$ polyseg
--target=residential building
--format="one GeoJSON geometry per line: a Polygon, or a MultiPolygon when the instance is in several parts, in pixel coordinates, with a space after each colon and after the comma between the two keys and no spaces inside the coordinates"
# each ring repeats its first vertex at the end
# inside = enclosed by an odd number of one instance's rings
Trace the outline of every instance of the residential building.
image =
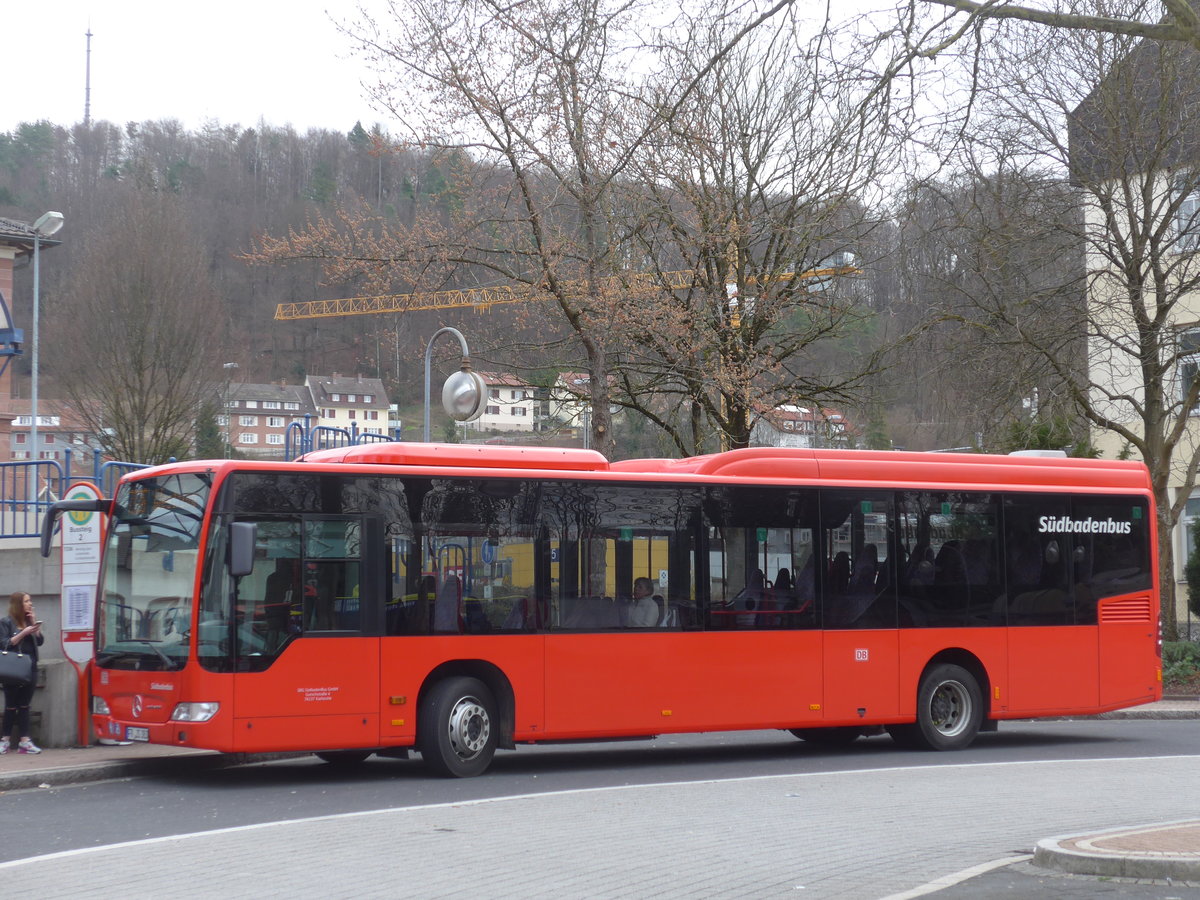
{"type": "Polygon", "coordinates": [[[471,426],[472,430],[485,431],[531,432],[538,430],[542,411],[538,388],[513,375],[484,372],[477,372],[485,384],[486,398],[484,412],[471,426]]]}
{"type": "Polygon", "coordinates": [[[229,385],[222,400],[224,413],[216,418],[227,445],[246,456],[283,457],[286,444],[287,429],[294,423],[304,424],[307,416],[310,422],[316,418],[316,409],[310,392],[305,386],[282,383],[262,384],[243,383],[229,385]]]}
{"type": "Polygon", "coordinates": [[[96,454],[101,452],[98,437],[84,423],[77,410],[64,400],[39,399],[38,422],[38,448],[31,446],[32,428],[31,403],[28,398],[5,398],[8,414],[12,416],[8,448],[9,458],[14,461],[38,459],[65,462],[67,449],[71,451],[73,468],[91,465],[96,454]]]}
{"type": "MultiPolygon", "coordinates": [[[[29,401],[25,401],[23,411],[14,409],[10,400],[13,395],[13,368],[9,363],[25,351],[23,329],[16,329],[11,316],[15,281],[14,272],[19,262],[28,263],[33,254],[35,233],[31,225],[11,219],[0,217],[0,424],[0,459],[25,459],[33,456],[11,456],[14,451],[31,454],[30,447],[14,447],[15,439],[10,433],[10,425],[23,413],[25,417],[25,441],[29,436],[30,412],[29,401]]],[[[62,242],[52,238],[40,238],[42,250],[57,246],[62,242]]],[[[43,410],[39,409],[39,426],[44,417],[43,410]]],[[[43,446],[43,441],[39,439],[39,446],[43,446]]]]}
{"type": "Polygon", "coordinates": [[[810,448],[855,448],[857,444],[856,432],[842,412],[833,409],[804,407],[795,405],[782,405],[773,409],[761,412],[751,430],[751,446],[810,448]]]}
{"type": "Polygon", "coordinates": [[[328,376],[309,375],[304,382],[309,393],[321,426],[361,432],[388,433],[390,403],[383,382],[377,378],[370,378],[360,375],[348,377],[335,374],[328,376]]]}
{"type": "Polygon", "coordinates": [[[564,372],[559,374],[549,391],[545,413],[546,417],[553,425],[584,429],[589,427],[588,415],[590,411],[590,377],[589,373],[564,372]]]}
{"type": "Polygon", "coordinates": [[[1112,62],[1094,90],[1070,113],[1070,175],[1082,205],[1087,293],[1087,377],[1084,385],[1092,417],[1109,425],[1093,429],[1092,442],[1104,457],[1136,456],[1144,440],[1146,462],[1167,479],[1166,504],[1186,503],[1186,510],[1160,550],[1173,556],[1176,616],[1182,622],[1187,592],[1182,572],[1192,545],[1191,534],[1200,523],[1200,489],[1189,487],[1200,453],[1200,406],[1188,408],[1190,389],[1200,368],[1200,204],[1200,120],[1192,113],[1200,104],[1200,53],[1183,45],[1147,40],[1112,62]]]}

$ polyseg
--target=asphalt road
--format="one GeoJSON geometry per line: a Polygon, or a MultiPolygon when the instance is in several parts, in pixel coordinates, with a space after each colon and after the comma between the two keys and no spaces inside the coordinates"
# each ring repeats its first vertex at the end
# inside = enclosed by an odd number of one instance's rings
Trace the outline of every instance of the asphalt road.
{"type": "MultiPolygon", "coordinates": [[[[463,868],[486,880],[489,896],[732,896],[881,897],[903,893],[951,872],[1029,852],[1036,840],[1050,835],[1193,816],[1200,807],[1200,720],[1007,723],[963,753],[933,754],[897,750],[886,737],[867,739],[835,752],[774,732],[669,737],[650,742],[528,747],[499,755],[491,773],[473,780],[430,778],[418,760],[375,760],[346,771],[307,758],[206,772],[9,793],[3,798],[6,826],[0,861],[60,853],[56,859],[0,868],[0,881],[52,894],[83,883],[95,896],[166,891],[179,896],[238,896],[240,890],[313,896],[443,896],[473,892],[461,883],[463,868]],[[83,855],[67,852],[128,842],[137,844],[83,855]],[[230,868],[254,875],[251,882],[232,880],[230,868]],[[107,865],[125,874],[96,879],[107,865]],[[155,840],[172,835],[198,835],[174,841],[155,840]]],[[[942,897],[1069,895],[1089,889],[1012,866],[968,879],[942,897]]],[[[1155,898],[1200,896],[1200,892],[1114,893],[1109,883],[1104,896],[1155,898]]]]}

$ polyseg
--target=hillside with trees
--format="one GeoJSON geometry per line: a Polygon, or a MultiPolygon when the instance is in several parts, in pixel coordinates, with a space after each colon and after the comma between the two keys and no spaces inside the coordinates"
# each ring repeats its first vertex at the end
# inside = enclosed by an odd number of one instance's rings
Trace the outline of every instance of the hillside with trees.
{"type": "MultiPolygon", "coordinates": [[[[999,318],[982,323],[965,302],[990,283],[997,253],[1004,255],[1008,293],[1037,299],[1074,276],[1040,264],[1046,235],[1070,235],[1074,212],[1052,173],[980,169],[950,178],[908,175],[905,142],[920,125],[905,97],[862,57],[830,58],[827,33],[805,33],[789,15],[752,21],[698,15],[661,40],[648,59],[636,22],[623,9],[563,1],[491,16],[486,34],[458,15],[470,5],[425,3],[423,16],[379,24],[363,50],[380,75],[378,103],[389,124],[346,123],[343,131],[210,123],[192,131],[173,121],[65,126],[35,121],[0,135],[0,215],[29,222],[47,208],[63,211],[67,224],[43,266],[43,394],[80,397],[99,386],[84,373],[104,364],[122,366],[155,328],[134,328],[131,319],[183,328],[197,315],[215,355],[192,354],[207,373],[186,383],[218,384],[223,363],[236,362],[245,382],[300,381],[308,373],[358,373],[381,378],[402,408],[420,404],[425,341],[443,324],[467,333],[476,367],[512,372],[545,385],[561,370],[591,372],[605,412],[625,410],[615,428],[593,416],[594,443],[614,456],[694,453],[747,444],[755,418],[780,404],[840,408],[873,446],[1004,448],[1038,433],[1076,440],[1059,373],[1039,363],[999,318]],[[275,322],[278,303],[495,285],[522,286],[540,299],[491,308],[275,322]],[[433,106],[412,90],[411,64],[441,85],[433,106]],[[178,220],[147,237],[141,217],[150,211],[178,220]],[[194,260],[196,274],[182,282],[164,261],[194,260]],[[794,273],[825,269],[839,276],[800,280],[794,273]],[[504,59],[529,61],[491,79],[504,59]],[[636,53],[641,64],[632,71],[615,63],[636,53]],[[121,296],[120,285],[139,286],[143,297],[121,296]]],[[[15,318],[29,320],[29,279],[18,279],[15,318]]],[[[140,377],[165,381],[143,354],[140,377]]],[[[436,355],[443,369],[457,365],[448,346],[436,355]]],[[[1078,302],[1060,290],[1053,302],[1078,302]]]]}

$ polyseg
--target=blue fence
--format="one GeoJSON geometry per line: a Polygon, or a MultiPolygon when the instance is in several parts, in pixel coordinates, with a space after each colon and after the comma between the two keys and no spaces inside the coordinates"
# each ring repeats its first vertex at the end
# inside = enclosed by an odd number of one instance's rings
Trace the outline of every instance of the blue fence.
{"type": "Polygon", "coordinates": [[[346,429],[312,424],[312,416],[306,415],[303,422],[293,422],[285,431],[285,458],[289,460],[315,450],[327,449],[371,443],[401,441],[401,431],[398,427],[392,434],[360,431],[356,425],[352,425],[351,429],[346,429]]]}
{"type": "MultiPolygon", "coordinates": [[[[0,463],[0,538],[26,538],[40,535],[41,521],[50,504],[63,497],[68,487],[78,481],[88,481],[95,485],[105,497],[112,496],[118,481],[126,473],[146,466],[125,462],[104,462],[99,454],[91,454],[92,466],[73,466],[72,450],[67,449],[62,462],[55,460],[19,461],[0,463]]],[[[378,442],[400,441],[400,429],[391,435],[372,432],[312,425],[310,415],[301,423],[292,423],[285,435],[285,458],[289,460],[314,450],[378,442]]]]}
{"type": "Polygon", "coordinates": [[[92,455],[92,465],[88,467],[73,466],[73,452],[69,449],[64,452],[64,461],[50,460],[22,461],[0,463],[0,538],[34,537],[39,535],[43,516],[51,503],[63,497],[68,487],[77,481],[88,481],[97,487],[104,496],[110,496],[120,478],[126,473],[145,466],[122,462],[106,462],[97,454],[92,455]]]}

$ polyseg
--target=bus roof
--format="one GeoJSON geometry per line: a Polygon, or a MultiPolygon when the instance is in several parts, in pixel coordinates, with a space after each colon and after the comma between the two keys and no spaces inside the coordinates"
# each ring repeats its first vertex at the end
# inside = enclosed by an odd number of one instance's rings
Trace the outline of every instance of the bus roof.
{"type": "Polygon", "coordinates": [[[316,451],[299,458],[301,462],[424,467],[626,473],[643,475],[724,477],[757,480],[791,480],[921,485],[1022,486],[1048,488],[1147,491],[1151,488],[1148,471],[1141,462],[1098,459],[1012,455],[756,447],[682,459],[645,458],[611,462],[595,451],[569,448],[391,442],[316,451]]]}
{"type": "Polygon", "coordinates": [[[422,443],[414,442],[381,442],[334,449],[315,451],[298,458],[302,462],[448,467],[554,470],[561,471],[607,471],[610,465],[604,456],[594,451],[569,448],[422,443]]]}
{"type": "Polygon", "coordinates": [[[245,470],[285,470],[312,464],[472,470],[475,475],[541,471],[547,473],[588,472],[638,480],[708,478],[771,482],[799,482],[939,490],[1000,490],[1012,488],[1073,491],[1151,492],[1152,487],[1147,468],[1141,462],[1079,458],[898,451],[844,450],[759,447],[680,459],[646,458],[610,462],[598,452],[572,448],[390,442],[313,451],[292,462],[261,460],[196,460],[139,470],[125,477],[138,479],[166,471],[192,470],[201,465],[214,471],[245,470]]]}
{"type": "Polygon", "coordinates": [[[790,479],[901,484],[1025,486],[1145,491],[1151,488],[1148,470],[1141,462],[1080,458],[1022,456],[989,454],[783,448],[762,447],[742,449],[684,459],[639,459],[611,463],[611,471],[720,476],[754,479],[790,479]]]}

